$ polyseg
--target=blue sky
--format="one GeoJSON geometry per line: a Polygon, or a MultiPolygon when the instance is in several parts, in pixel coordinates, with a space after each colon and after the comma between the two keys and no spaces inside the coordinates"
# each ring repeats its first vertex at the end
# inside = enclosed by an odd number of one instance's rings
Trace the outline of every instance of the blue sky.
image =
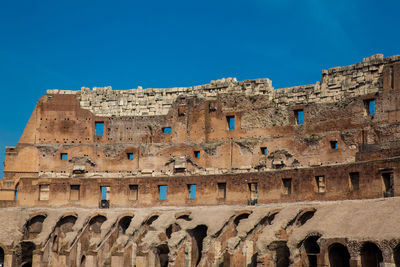
{"type": "Polygon", "coordinates": [[[266,77],[270,78],[276,88],[313,83],[320,79],[321,69],[346,65],[361,61],[363,57],[378,53],[388,56],[400,54],[400,21],[398,17],[400,1],[338,0],[333,1],[317,0],[256,0],[238,1],[234,0],[138,1],[93,1],[73,0],[42,1],[0,0],[0,79],[1,85],[0,148],[0,162],[4,161],[5,146],[15,146],[39,97],[52,88],[78,90],[83,86],[89,87],[110,85],[115,89],[135,88],[139,86],[152,87],[188,86],[207,83],[212,80],[224,77],[235,77],[239,80],[266,77]]]}

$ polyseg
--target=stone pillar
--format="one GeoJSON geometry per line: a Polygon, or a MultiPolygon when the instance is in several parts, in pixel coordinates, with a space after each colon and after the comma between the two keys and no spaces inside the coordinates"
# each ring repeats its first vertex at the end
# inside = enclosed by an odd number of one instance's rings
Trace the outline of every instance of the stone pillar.
{"type": "Polygon", "coordinates": [[[124,260],[123,253],[119,252],[115,252],[111,257],[111,266],[124,266],[124,260]]]}
{"type": "Polygon", "coordinates": [[[58,260],[59,266],[68,266],[67,261],[67,255],[61,254],[59,255],[58,256],[58,260]]]}
{"type": "Polygon", "coordinates": [[[96,255],[92,254],[87,254],[86,257],[85,267],[97,267],[96,262],[96,255]]]}
{"type": "Polygon", "coordinates": [[[40,251],[33,251],[32,262],[32,267],[41,267],[42,256],[42,252],[40,251]]]}
{"type": "Polygon", "coordinates": [[[384,263],[380,263],[380,267],[396,267],[394,263],[382,262],[384,263]]]}
{"type": "Polygon", "coordinates": [[[215,241],[214,246],[214,265],[212,266],[219,266],[219,265],[221,262],[222,255],[221,254],[221,249],[222,245],[221,242],[217,241],[215,241]]]}
{"type": "Polygon", "coordinates": [[[185,267],[191,267],[192,253],[192,244],[191,240],[188,242],[186,242],[185,247],[185,267]]]}
{"type": "Polygon", "coordinates": [[[253,241],[247,240],[246,239],[244,246],[244,250],[246,261],[246,266],[247,266],[251,265],[254,252],[254,248],[253,241]]]}
{"type": "Polygon", "coordinates": [[[4,257],[4,265],[2,266],[7,267],[12,267],[13,265],[13,254],[5,254],[4,257]]]}
{"type": "Polygon", "coordinates": [[[132,243],[131,261],[131,267],[135,267],[136,265],[136,257],[137,245],[136,243],[132,243]]]}

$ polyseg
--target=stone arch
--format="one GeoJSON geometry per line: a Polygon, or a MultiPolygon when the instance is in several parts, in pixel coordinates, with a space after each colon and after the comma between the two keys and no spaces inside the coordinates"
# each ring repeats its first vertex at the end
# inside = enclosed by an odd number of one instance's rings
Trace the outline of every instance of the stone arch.
{"type": "Polygon", "coordinates": [[[329,259],[330,267],[350,267],[350,255],[348,250],[347,247],[340,243],[335,243],[331,244],[328,248],[329,259]]]}
{"type": "Polygon", "coordinates": [[[42,230],[43,223],[47,216],[47,214],[45,213],[37,213],[33,215],[32,215],[29,220],[28,219],[24,227],[24,240],[31,240],[35,238],[39,235],[42,230]]]}
{"type": "Polygon", "coordinates": [[[191,212],[182,212],[175,214],[175,217],[177,220],[180,219],[187,221],[191,221],[192,219],[190,218],[191,212]]]}
{"type": "Polygon", "coordinates": [[[73,227],[76,222],[77,218],[77,215],[73,213],[67,213],[69,214],[64,214],[58,221],[56,225],[56,229],[58,228],[61,232],[65,233],[73,231],[72,227],[73,227]]]}
{"type": "Polygon", "coordinates": [[[172,233],[176,232],[181,230],[181,227],[176,223],[172,223],[174,224],[170,224],[168,228],[166,228],[166,235],[170,240],[172,233]]]}
{"type": "Polygon", "coordinates": [[[118,220],[118,230],[119,234],[125,235],[126,231],[131,223],[132,219],[133,219],[133,215],[122,215],[118,220]]]}
{"type": "Polygon", "coordinates": [[[156,213],[151,215],[144,221],[145,226],[146,225],[149,226],[151,226],[152,223],[158,219],[160,214],[156,213]]]}
{"type": "Polygon", "coordinates": [[[296,219],[296,224],[297,226],[301,226],[305,224],[307,221],[313,217],[316,211],[316,209],[314,208],[303,209],[297,216],[296,219]]]}
{"type": "Polygon", "coordinates": [[[204,239],[207,235],[208,227],[205,225],[199,225],[192,229],[189,229],[188,232],[192,239],[192,256],[191,254],[192,262],[192,266],[197,266],[201,260],[203,247],[203,241],[204,239]]]}
{"type": "Polygon", "coordinates": [[[90,233],[98,235],[101,234],[101,227],[103,223],[107,220],[106,216],[99,214],[91,218],[89,222],[89,231],[90,233]]]}
{"type": "Polygon", "coordinates": [[[236,228],[238,226],[241,220],[246,219],[250,216],[252,212],[250,211],[243,211],[241,212],[237,215],[233,221],[236,228]]]}
{"type": "Polygon", "coordinates": [[[382,252],[378,246],[375,243],[371,242],[364,242],[361,247],[360,253],[361,257],[361,263],[362,267],[374,267],[379,266],[379,264],[383,262],[383,259],[382,252]]]}

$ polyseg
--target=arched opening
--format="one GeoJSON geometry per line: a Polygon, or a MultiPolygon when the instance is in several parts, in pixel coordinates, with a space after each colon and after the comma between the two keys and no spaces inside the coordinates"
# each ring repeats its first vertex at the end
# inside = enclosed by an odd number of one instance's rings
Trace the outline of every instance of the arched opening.
{"type": "Polygon", "coordinates": [[[166,244],[162,244],[157,247],[157,254],[159,258],[160,267],[166,267],[168,266],[169,256],[168,258],[169,250],[169,249],[167,245],[166,244]]]}
{"type": "Polygon", "coordinates": [[[393,251],[393,255],[395,264],[396,267],[400,267],[400,244],[396,246],[393,251]]]}
{"type": "Polygon", "coordinates": [[[374,267],[379,266],[379,264],[383,262],[382,252],[381,251],[376,244],[375,244],[371,242],[365,242],[362,246],[360,251],[361,257],[361,263],[362,267],[374,267]]]}
{"type": "Polygon", "coordinates": [[[80,265],[80,267],[85,267],[86,263],[86,258],[84,254],[81,258],[80,265]]]}
{"type": "Polygon", "coordinates": [[[172,233],[176,232],[181,230],[181,228],[178,224],[174,223],[175,224],[171,224],[166,230],[166,234],[169,240],[171,237],[172,233]]]}
{"type": "Polygon", "coordinates": [[[46,216],[42,215],[38,215],[34,217],[27,221],[25,228],[24,239],[27,240],[31,240],[37,237],[38,234],[42,231],[42,227],[43,223],[46,218],[46,216]]]}
{"type": "Polygon", "coordinates": [[[2,247],[0,247],[0,265],[1,267],[4,266],[4,251],[2,247]]]}
{"type": "Polygon", "coordinates": [[[350,267],[350,255],[347,248],[343,245],[339,243],[335,243],[328,247],[329,257],[330,267],[350,267]]]}
{"type": "Polygon", "coordinates": [[[204,225],[199,225],[194,228],[195,229],[188,230],[189,233],[192,238],[192,262],[196,262],[195,266],[197,266],[201,260],[203,245],[203,241],[207,234],[208,227],[204,225]]]}
{"type": "Polygon", "coordinates": [[[52,250],[53,252],[57,252],[58,250],[58,236],[56,235],[54,235],[52,245],[52,250]]]}
{"type": "Polygon", "coordinates": [[[234,219],[235,228],[236,227],[237,227],[241,220],[246,219],[249,217],[250,213],[244,213],[239,215],[234,219]]]}
{"type": "Polygon", "coordinates": [[[16,248],[15,254],[16,256],[16,260],[17,266],[26,266],[24,267],[32,266],[33,254],[34,249],[35,251],[35,245],[31,242],[21,242],[16,248]]]}
{"type": "Polygon", "coordinates": [[[154,215],[152,216],[148,219],[147,220],[145,223],[146,225],[150,226],[154,221],[158,219],[159,216],[158,215],[154,215]]]}
{"type": "Polygon", "coordinates": [[[96,235],[96,236],[101,234],[101,228],[102,224],[108,219],[105,216],[101,215],[97,215],[90,220],[89,225],[89,231],[92,235],[96,235]]]}
{"type": "Polygon", "coordinates": [[[72,232],[73,231],[73,227],[77,219],[77,217],[71,215],[61,218],[57,223],[56,228],[59,228],[60,231],[64,233],[72,232]]]}
{"type": "Polygon", "coordinates": [[[132,220],[133,216],[126,216],[122,218],[119,221],[118,225],[119,229],[119,233],[124,235],[130,224],[132,220]]]}
{"type": "Polygon", "coordinates": [[[290,264],[290,251],[288,247],[287,246],[286,241],[275,241],[269,245],[269,249],[273,251],[275,251],[275,266],[278,267],[288,267],[290,264]]]}
{"type": "Polygon", "coordinates": [[[184,213],[179,213],[175,215],[177,220],[180,219],[187,221],[191,221],[192,219],[191,220],[190,215],[191,213],[189,212],[182,212],[184,213]]]}
{"type": "Polygon", "coordinates": [[[298,217],[296,225],[297,224],[298,226],[302,226],[303,225],[309,220],[313,217],[316,211],[317,210],[310,210],[308,211],[307,211],[302,214],[298,217]]]}
{"type": "Polygon", "coordinates": [[[15,191],[14,200],[18,200],[18,193],[19,187],[19,183],[17,183],[15,187],[15,191]]]}
{"type": "Polygon", "coordinates": [[[308,262],[308,266],[311,267],[316,267],[317,265],[317,256],[318,256],[320,252],[320,248],[317,242],[317,241],[319,238],[319,236],[311,236],[304,240],[304,246],[307,256],[308,262]]]}

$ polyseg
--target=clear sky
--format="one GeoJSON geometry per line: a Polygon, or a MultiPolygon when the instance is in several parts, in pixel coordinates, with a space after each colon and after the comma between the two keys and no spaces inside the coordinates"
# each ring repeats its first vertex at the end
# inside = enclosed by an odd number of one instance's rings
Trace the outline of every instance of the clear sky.
{"type": "Polygon", "coordinates": [[[67,89],[78,90],[83,86],[89,87],[110,85],[115,89],[127,89],[139,86],[153,87],[189,86],[207,83],[212,80],[224,77],[235,77],[239,80],[268,77],[276,88],[313,83],[320,79],[321,69],[352,64],[361,61],[363,57],[378,53],[388,56],[400,54],[400,1],[396,0],[240,0],[184,0],[138,1],[98,0],[94,1],[74,0],[38,0],[34,1],[18,0],[0,0],[0,84],[1,88],[0,145],[0,162],[4,161],[5,146],[15,146],[39,97],[46,93],[46,89],[67,89]]]}

